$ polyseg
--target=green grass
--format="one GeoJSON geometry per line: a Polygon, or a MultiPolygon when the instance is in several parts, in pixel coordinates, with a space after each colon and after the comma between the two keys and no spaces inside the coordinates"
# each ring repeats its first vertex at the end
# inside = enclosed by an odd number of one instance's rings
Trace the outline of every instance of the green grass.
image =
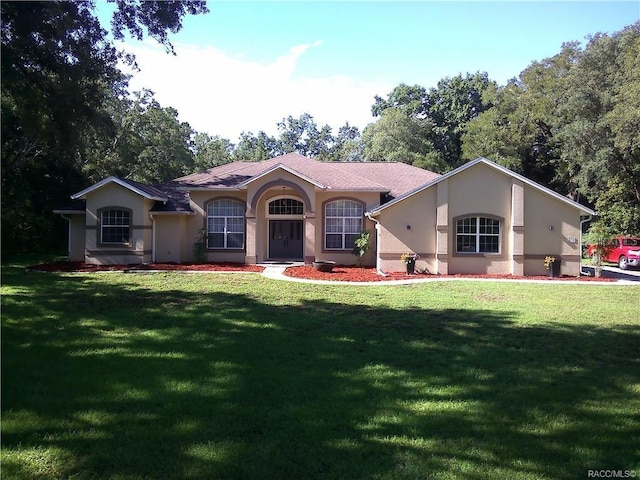
{"type": "Polygon", "coordinates": [[[590,469],[640,469],[640,287],[462,282],[433,283],[409,286],[329,286],[279,282],[244,274],[107,274],[77,275],[28,273],[18,265],[4,265],[2,281],[2,479],[385,479],[586,478],[590,469]]]}

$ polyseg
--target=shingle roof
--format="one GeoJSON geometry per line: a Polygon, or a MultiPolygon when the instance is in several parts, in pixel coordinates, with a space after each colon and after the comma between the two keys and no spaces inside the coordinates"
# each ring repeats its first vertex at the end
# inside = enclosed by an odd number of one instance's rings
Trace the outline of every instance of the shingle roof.
{"type": "Polygon", "coordinates": [[[212,168],[204,172],[190,175],[174,180],[175,185],[186,190],[207,188],[218,189],[237,189],[251,182],[251,180],[279,167],[305,178],[327,189],[342,191],[367,191],[388,192],[392,197],[396,197],[438,177],[440,175],[402,163],[342,163],[320,162],[296,153],[290,153],[260,162],[235,162],[212,168]]]}
{"type": "Polygon", "coordinates": [[[388,199],[396,198],[438,178],[438,174],[405,164],[392,162],[372,163],[320,162],[296,153],[291,153],[260,162],[251,162],[239,161],[212,168],[204,172],[188,175],[164,184],[152,186],[126,179],[111,177],[103,180],[72,196],[75,199],[84,197],[88,193],[110,182],[114,182],[150,199],[156,200],[151,213],[193,213],[189,199],[189,190],[210,189],[240,189],[263,175],[280,168],[314,184],[319,188],[336,191],[364,191],[384,193],[388,195],[388,199]]]}

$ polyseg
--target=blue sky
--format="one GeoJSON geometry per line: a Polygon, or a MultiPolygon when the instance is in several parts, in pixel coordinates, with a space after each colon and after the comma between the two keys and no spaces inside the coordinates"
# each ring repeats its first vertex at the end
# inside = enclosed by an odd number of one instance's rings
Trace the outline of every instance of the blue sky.
{"type": "Polygon", "coordinates": [[[227,2],[209,1],[210,14],[186,18],[182,32],[170,37],[178,56],[172,57],[152,41],[138,42],[128,41],[124,49],[135,53],[142,71],[134,75],[131,88],[151,88],[162,105],[178,108],[181,120],[189,122],[195,129],[236,141],[241,131],[277,133],[276,123],[289,115],[311,114],[319,125],[328,123],[335,131],[347,121],[361,129],[372,121],[370,110],[375,94],[385,97],[400,82],[432,88],[442,78],[468,72],[485,71],[501,85],[516,76],[532,62],[557,54],[563,42],[576,41],[585,42],[585,36],[599,32],[612,33],[640,19],[640,0],[619,2],[607,1],[538,2],[434,1],[391,2],[351,1],[227,2]]]}

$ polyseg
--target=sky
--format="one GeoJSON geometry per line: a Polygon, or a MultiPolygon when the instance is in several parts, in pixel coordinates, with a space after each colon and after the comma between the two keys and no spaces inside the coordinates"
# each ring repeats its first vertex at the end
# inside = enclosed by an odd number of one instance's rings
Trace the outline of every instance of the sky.
{"type": "MultiPolygon", "coordinates": [[[[319,127],[329,124],[335,133],[346,122],[361,129],[373,121],[371,110],[375,94],[385,98],[399,83],[434,88],[442,78],[481,71],[502,85],[520,74],[530,63],[558,54],[564,42],[578,41],[585,45],[587,35],[616,32],[640,19],[640,0],[610,1],[527,2],[523,1],[411,1],[407,2],[363,1],[284,1],[208,1],[210,14],[186,17],[182,31],[169,37],[177,55],[167,54],[164,48],[151,39],[141,41],[127,40],[121,47],[136,56],[140,71],[133,73],[130,90],[151,89],[162,106],[177,108],[181,121],[186,121],[197,131],[221,136],[236,143],[241,132],[277,134],[277,123],[287,117],[310,113],[319,127]]],[[[101,0],[97,3],[100,20],[108,23],[109,5],[101,0]]]]}

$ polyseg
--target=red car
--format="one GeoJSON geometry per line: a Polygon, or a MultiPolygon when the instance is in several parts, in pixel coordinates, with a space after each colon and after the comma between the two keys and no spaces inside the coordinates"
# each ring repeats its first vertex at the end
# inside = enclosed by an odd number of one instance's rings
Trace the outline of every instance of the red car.
{"type": "MultiPolygon", "coordinates": [[[[636,267],[640,266],[640,238],[636,237],[614,237],[606,244],[602,261],[617,263],[620,269],[626,269],[629,267],[636,267]]],[[[587,253],[589,257],[593,256],[595,245],[589,245],[587,249],[587,253]]]]}

